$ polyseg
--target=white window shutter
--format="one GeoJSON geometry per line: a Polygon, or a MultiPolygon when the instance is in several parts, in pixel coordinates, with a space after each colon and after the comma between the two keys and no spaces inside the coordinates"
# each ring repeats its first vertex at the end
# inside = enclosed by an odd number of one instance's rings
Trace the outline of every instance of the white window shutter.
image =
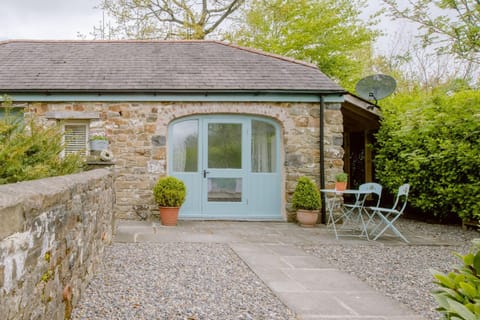
{"type": "Polygon", "coordinates": [[[65,124],[64,129],[65,154],[78,153],[85,155],[87,150],[87,124],[65,124]]]}

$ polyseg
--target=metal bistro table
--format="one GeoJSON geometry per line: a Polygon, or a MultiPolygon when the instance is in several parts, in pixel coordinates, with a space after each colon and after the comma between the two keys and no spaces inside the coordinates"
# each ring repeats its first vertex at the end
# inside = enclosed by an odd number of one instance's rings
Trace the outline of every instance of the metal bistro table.
{"type": "MultiPolygon", "coordinates": [[[[361,237],[365,237],[369,241],[368,231],[367,229],[368,225],[365,221],[363,214],[365,200],[367,195],[371,193],[369,190],[357,190],[349,189],[341,191],[334,189],[321,189],[320,191],[327,195],[332,193],[333,197],[326,197],[327,221],[327,228],[332,227],[337,241],[340,236],[356,236],[352,232],[345,234],[340,234],[335,225],[341,221],[342,225],[339,229],[343,229],[350,223],[355,227],[359,228],[361,232],[358,236],[361,237]],[[343,195],[347,194],[354,195],[355,199],[354,203],[348,204],[343,204],[343,195]],[[340,209],[340,215],[335,218],[335,209],[340,209]]],[[[354,229],[350,230],[354,232],[354,229]]]]}

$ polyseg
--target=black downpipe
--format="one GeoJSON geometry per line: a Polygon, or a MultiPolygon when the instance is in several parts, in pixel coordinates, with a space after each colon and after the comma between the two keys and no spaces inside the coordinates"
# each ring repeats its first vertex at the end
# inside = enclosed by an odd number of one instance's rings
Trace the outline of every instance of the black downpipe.
{"type": "MultiPolygon", "coordinates": [[[[320,188],[325,190],[325,176],[324,153],[324,113],[325,105],[323,96],[320,96],[320,137],[319,141],[320,157],[320,188]]],[[[321,195],[322,202],[321,211],[321,219],[326,225],[326,213],[325,209],[326,199],[325,193],[322,192],[321,195]]]]}

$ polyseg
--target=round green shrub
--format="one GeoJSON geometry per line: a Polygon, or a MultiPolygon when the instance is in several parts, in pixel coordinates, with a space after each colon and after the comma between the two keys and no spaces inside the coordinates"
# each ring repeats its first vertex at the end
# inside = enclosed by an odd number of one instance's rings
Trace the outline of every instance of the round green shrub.
{"type": "Polygon", "coordinates": [[[341,172],[343,173],[338,173],[335,177],[336,181],[339,182],[347,182],[348,178],[348,177],[347,173],[341,172]]]}
{"type": "Polygon", "coordinates": [[[298,180],[297,185],[294,191],[292,199],[292,207],[295,209],[314,210],[318,210],[321,206],[321,201],[319,192],[316,185],[307,177],[300,177],[298,180]]]}
{"type": "Polygon", "coordinates": [[[156,183],[153,189],[154,198],[157,204],[162,207],[180,207],[184,203],[186,195],[186,187],[184,183],[179,179],[174,177],[168,176],[170,177],[161,177],[156,183]]]}

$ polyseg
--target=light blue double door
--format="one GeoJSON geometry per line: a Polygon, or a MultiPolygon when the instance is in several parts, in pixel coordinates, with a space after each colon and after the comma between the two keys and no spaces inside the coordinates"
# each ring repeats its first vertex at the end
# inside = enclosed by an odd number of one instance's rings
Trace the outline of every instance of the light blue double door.
{"type": "Polygon", "coordinates": [[[281,181],[279,169],[279,129],[276,123],[268,119],[252,117],[226,115],[224,116],[203,116],[183,118],[172,123],[169,128],[169,174],[177,177],[185,182],[187,189],[187,198],[180,211],[180,218],[205,219],[258,220],[281,220],[281,181]]]}

